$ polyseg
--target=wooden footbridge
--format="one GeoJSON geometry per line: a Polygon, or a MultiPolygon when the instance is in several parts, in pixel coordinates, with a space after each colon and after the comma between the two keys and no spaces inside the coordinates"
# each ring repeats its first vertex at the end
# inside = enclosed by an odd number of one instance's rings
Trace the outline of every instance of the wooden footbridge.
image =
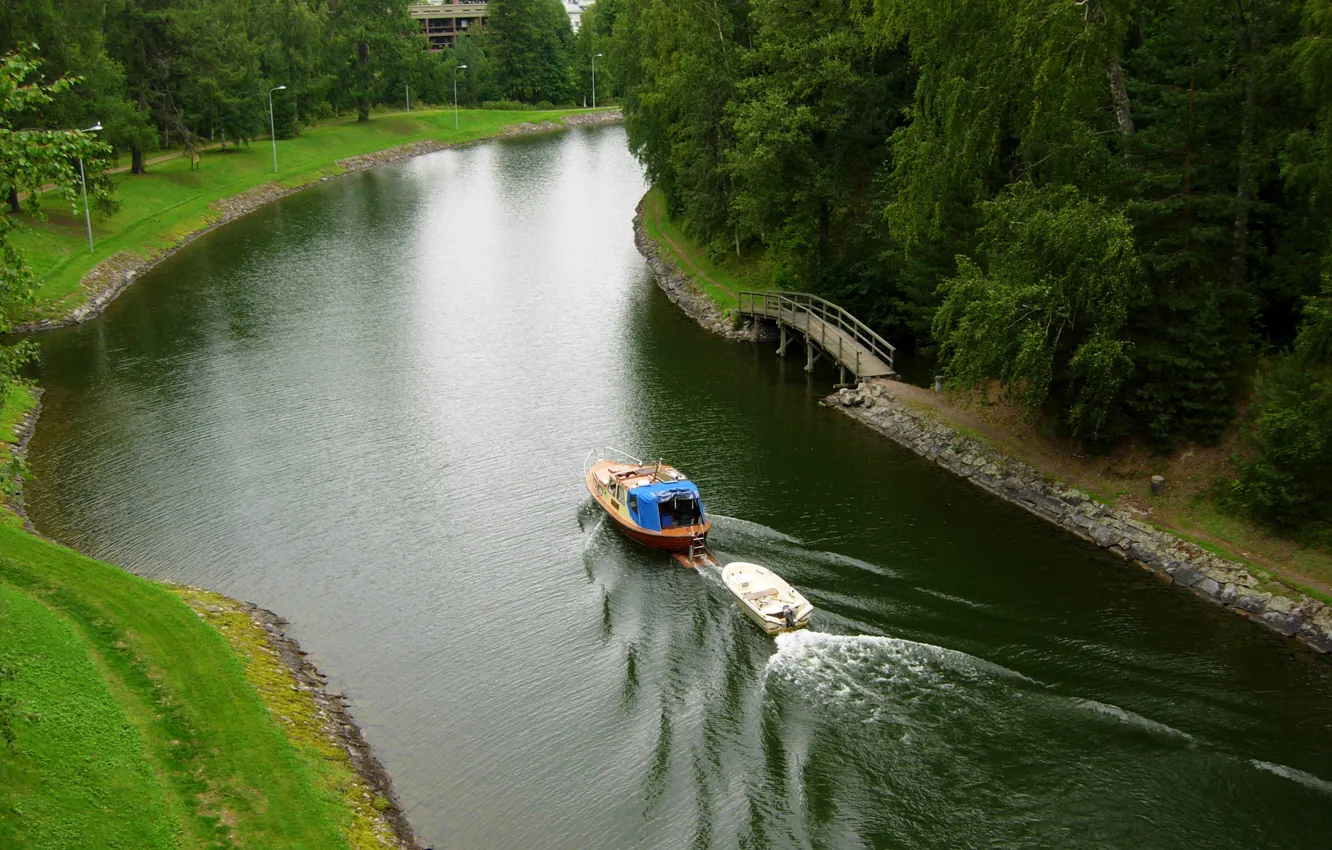
{"type": "Polygon", "coordinates": [[[837,364],[844,384],[847,370],[858,380],[877,377],[897,377],[893,367],[895,348],[861,321],[839,306],[820,297],[805,293],[769,291],[767,292],[738,292],[738,311],[740,315],[775,322],[780,334],[778,354],[784,355],[793,331],[805,337],[806,355],[806,371],[811,371],[815,362],[824,355],[837,364]]]}

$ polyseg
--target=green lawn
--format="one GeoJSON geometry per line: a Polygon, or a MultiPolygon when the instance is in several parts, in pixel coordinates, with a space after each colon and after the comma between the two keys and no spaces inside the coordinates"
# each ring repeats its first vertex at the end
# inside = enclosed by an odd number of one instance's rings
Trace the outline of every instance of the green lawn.
{"type": "MultiPolygon", "coordinates": [[[[35,723],[21,717],[16,723],[18,753],[0,752],[0,847],[162,847],[336,848],[349,846],[354,811],[342,795],[357,785],[353,774],[324,748],[287,736],[247,675],[246,664],[223,635],[168,589],[29,534],[12,525],[0,524],[0,661],[18,669],[18,678],[3,687],[21,700],[20,712],[39,715],[35,723]]],[[[294,690],[288,681],[277,685],[291,700],[294,690]]]]}
{"type": "Polygon", "coordinates": [[[0,747],[0,847],[82,847],[172,848],[174,827],[137,729],[127,721],[97,670],[90,655],[69,624],[35,600],[0,583],[0,665],[18,672],[14,681],[0,683],[0,688],[15,697],[21,717],[15,724],[16,750],[0,747]]]}
{"type": "MultiPolygon", "coordinates": [[[[121,251],[145,257],[172,246],[215,216],[209,205],[275,179],[272,167],[272,150],[268,141],[257,141],[246,147],[204,151],[198,171],[192,171],[189,159],[181,157],[150,165],[146,175],[113,174],[121,207],[113,217],[92,222],[96,251],[89,253],[82,209],[71,211],[54,193],[43,197],[44,222],[24,214],[21,227],[13,236],[14,244],[23,251],[40,282],[35,318],[59,316],[81,303],[86,297],[78,282],[98,262],[121,251]]],[[[527,111],[462,110],[459,130],[455,131],[453,110],[376,114],[369,122],[342,119],[304,131],[300,136],[276,143],[280,170],[276,177],[283,185],[298,186],[341,171],[338,160],[428,139],[449,142],[466,142],[493,136],[510,125],[558,118],[587,110],[527,111]]]]}

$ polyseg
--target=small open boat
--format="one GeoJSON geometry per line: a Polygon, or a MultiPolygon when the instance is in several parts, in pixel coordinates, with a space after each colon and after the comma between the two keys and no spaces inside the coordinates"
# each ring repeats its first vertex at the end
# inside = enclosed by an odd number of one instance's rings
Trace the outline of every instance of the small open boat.
{"type": "Polygon", "coordinates": [[[706,539],[710,526],[710,520],[702,504],[697,487],[676,469],[660,461],[649,463],[614,449],[593,449],[586,464],[586,486],[593,497],[617,524],[634,540],[646,546],[670,552],[687,566],[715,563],[706,547],[706,539]],[[618,455],[616,459],[605,458],[606,453],[618,455]]]}
{"type": "Polygon", "coordinates": [[[737,598],[746,614],[763,628],[769,635],[807,627],[814,607],[785,580],[763,566],[744,562],[732,562],[721,571],[724,584],[737,598]]]}

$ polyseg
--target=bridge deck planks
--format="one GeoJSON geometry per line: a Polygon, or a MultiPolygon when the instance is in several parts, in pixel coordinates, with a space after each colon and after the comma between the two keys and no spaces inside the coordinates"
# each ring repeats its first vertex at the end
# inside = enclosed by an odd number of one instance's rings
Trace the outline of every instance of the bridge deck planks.
{"type": "Polygon", "coordinates": [[[894,370],[875,355],[867,347],[856,341],[853,335],[834,324],[823,320],[805,310],[779,309],[756,309],[745,313],[774,319],[787,326],[808,336],[832,359],[854,371],[856,367],[856,355],[860,355],[859,378],[889,377],[895,375],[894,370]],[[841,356],[839,356],[839,338],[841,342],[841,356]]]}

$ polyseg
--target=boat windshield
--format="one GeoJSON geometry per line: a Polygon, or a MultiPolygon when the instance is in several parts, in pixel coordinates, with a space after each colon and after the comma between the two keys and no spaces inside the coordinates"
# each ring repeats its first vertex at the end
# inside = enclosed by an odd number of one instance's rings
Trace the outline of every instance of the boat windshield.
{"type": "Polygon", "coordinates": [[[701,524],[702,520],[701,508],[698,500],[691,498],[679,498],[660,504],[662,529],[676,527],[691,526],[701,524]]]}

